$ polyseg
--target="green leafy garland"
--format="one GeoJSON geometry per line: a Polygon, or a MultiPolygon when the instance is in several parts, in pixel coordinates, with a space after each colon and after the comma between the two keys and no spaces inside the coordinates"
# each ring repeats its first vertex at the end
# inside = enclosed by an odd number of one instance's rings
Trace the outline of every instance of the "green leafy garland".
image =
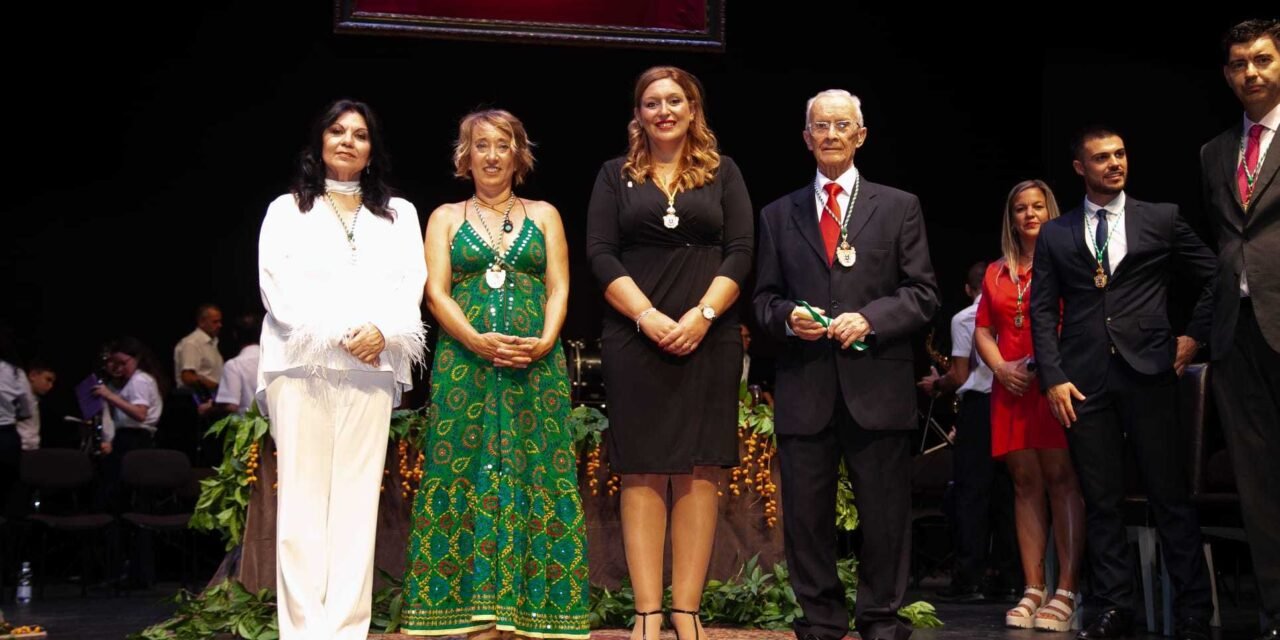
{"type": "Polygon", "coordinates": [[[237,581],[227,580],[197,595],[182,589],[174,598],[178,610],[170,619],[129,636],[129,640],[206,640],[218,634],[229,634],[245,640],[278,640],[279,634],[275,595],[271,589],[263,589],[253,594],[237,581]]]}
{"type": "Polygon", "coordinates": [[[251,493],[260,477],[256,472],[263,439],[269,429],[269,422],[257,411],[256,403],[245,416],[232,415],[220,420],[210,427],[206,435],[223,437],[223,458],[214,475],[200,481],[201,492],[188,527],[198,531],[215,532],[225,539],[228,552],[240,544],[244,532],[246,515],[251,493]]]}

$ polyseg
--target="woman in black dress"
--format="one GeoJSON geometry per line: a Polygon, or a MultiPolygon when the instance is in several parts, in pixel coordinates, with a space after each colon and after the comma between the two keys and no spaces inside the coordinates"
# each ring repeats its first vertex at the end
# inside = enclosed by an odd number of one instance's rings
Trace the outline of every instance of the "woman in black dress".
{"type": "Polygon", "coordinates": [[[672,614],[672,624],[681,639],[703,637],[698,611],[716,528],[718,469],[737,466],[737,391],[743,359],[735,301],[752,265],[753,213],[741,175],[733,160],[718,153],[716,139],[706,123],[701,89],[695,77],[675,67],[654,67],[637,78],[627,155],[605,163],[597,177],[588,211],[588,258],[611,308],[604,318],[602,364],[609,396],[610,428],[606,432],[610,467],[622,476],[621,512],[625,552],[637,602],[633,640],[655,639],[661,624],[663,557],[668,508],[672,519],[672,614]],[[666,502],[669,482],[673,504],[666,502]]]}

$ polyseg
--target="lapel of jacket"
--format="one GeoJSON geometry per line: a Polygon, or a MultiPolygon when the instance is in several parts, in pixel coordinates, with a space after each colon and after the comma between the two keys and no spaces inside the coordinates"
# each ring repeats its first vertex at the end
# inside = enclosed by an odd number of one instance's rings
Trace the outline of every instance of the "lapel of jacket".
{"type": "Polygon", "coordinates": [[[1218,155],[1217,162],[1222,174],[1222,178],[1228,186],[1228,190],[1231,195],[1231,205],[1225,213],[1226,221],[1241,231],[1246,220],[1236,177],[1236,173],[1239,161],[1238,154],[1238,149],[1235,145],[1239,142],[1239,135],[1238,128],[1229,130],[1221,136],[1214,147],[1214,152],[1218,155]]]}
{"type": "Polygon", "coordinates": [[[830,264],[818,224],[815,196],[812,188],[805,188],[792,193],[792,216],[795,224],[804,238],[821,259],[824,264],[830,264]]]}
{"type": "Polygon", "coordinates": [[[1064,217],[1068,219],[1068,224],[1071,230],[1072,238],[1078,252],[1086,259],[1086,263],[1091,273],[1097,264],[1097,260],[1095,254],[1090,249],[1084,237],[1086,228],[1085,222],[1086,214],[1082,206],[1067,212],[1064,217]]]}
{"type": "Polygon", "coordinates": [[[875,213],[877,205],[876,199],[879,194],[880,186],[869,181],[859,172],[860,185],[859,190],[859,198],[855,203],[848,222],[849,233],[848,237],[851,245],[875,213]]]}

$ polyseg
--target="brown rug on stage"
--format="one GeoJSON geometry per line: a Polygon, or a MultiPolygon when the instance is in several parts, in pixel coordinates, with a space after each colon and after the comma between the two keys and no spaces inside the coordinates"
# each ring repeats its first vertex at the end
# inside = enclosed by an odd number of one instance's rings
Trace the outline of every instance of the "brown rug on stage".
{"type": "MultiPolygon", "coordinates": [[[[734,628],[706,628],[706,634],[701,637],[710,640],[789,640],[795,637],[792,631],[775,631],[753,630],[734,628]]],[[[621,629],[594,630],[591,634],[591,640],[629,640],[629,630],[621,629]]],[[[425,636],[414,636],[399,634],[376,635],[370,634],[370,640],[421,640],[425,636]]],[[[676,640],[674,632],[668,629],[657,636],[661,640],[676,640]]],[[[441,640],[463,640],[464,636],[450,636],[441,640]]],[[[656,637],[650,633],[651,638],[656,637]]]]}

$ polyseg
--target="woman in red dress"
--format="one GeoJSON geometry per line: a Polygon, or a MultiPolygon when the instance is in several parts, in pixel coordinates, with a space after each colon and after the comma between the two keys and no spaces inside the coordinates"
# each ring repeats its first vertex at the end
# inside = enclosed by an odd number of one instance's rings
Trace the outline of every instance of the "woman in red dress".
{"type": "Polygon", "coordinates": [[[1021,601],[1006,614],[1006,626],[1054,631],[1069,631],[1077,619],[1076,579],[1084,545],[1084,505],[1068,449],[1065,432],[1053,416],[1035,378],[1029,307],[1033,254],[1041,225],[1060,214],[1051,189],[1041,180],[1027,180],[1016,185],[1009,194],[1004,213],[1002,240],[1003,258],[987,268],[976,318],[975,340],[978,353],[993,371],[997,384],[992,387],[992,456],[1006,461],[1015,484],[1015,518],[1026,587],[1021,601]],[[1047,597],[1044,562],[1050,508],[1060,569],[1055,595],[1047,597]]]}

